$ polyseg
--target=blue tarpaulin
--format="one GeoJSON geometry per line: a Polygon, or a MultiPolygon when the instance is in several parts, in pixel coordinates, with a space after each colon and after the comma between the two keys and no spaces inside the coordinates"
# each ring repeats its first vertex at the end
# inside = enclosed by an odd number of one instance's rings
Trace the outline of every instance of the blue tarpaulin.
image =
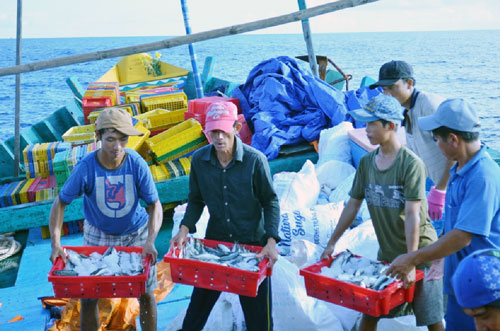
{"type": "Polygon", "coordinates": [[[241,109],[249,126],[253,133],[252,146],[263,152],[270,160],[277,157],[281,146],[294,144],[305,141],[310,142],[318,139],[321,130],[334,126],[345,120],[353,121],[347,113],[347,109],[355,109],[372,97],[381,92],[365,88],[346,94],[333,87],[299,67],[296,61],[289,57],[283,56],[263,61],[251,70],[245,83],[233,90],[232,96],[239,99],[241,109]]]}

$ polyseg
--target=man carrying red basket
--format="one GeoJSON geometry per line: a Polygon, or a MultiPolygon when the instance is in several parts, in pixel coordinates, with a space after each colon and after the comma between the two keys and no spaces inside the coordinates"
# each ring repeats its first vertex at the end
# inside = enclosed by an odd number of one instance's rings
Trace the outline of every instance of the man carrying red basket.
{"type": "MultiPolygon", "coordinates": [[[[197,151],[192,157],[189,187],[188,205],[178,233],[171,241],[171,247],[183,245],[189,233],[196,233],[196,223],[199,219],[205,205],[209,208],[210,217],[206,232],[206,239],[253,245],[264,247],[257,257],[269,257],[271,267],[278,257],[275,244],[279,241],[278,231],[279,221],[279,202],[273,187],[269,166],[265,155],[244,143],[236,136],[242,125],[237,122],[237,107],[231,102],[216,102],[207,109],[205,131],[212,143],[197,151]]],[[[239,296],[248,330],[272,330],[273,326],[271,303],[271,281],[267,278],[261,283],[256,297],[239,296]]],[[[183,324],[182,330],[202,330],[221,292],[194,287],[191,299],[183,324]]]]}
{"type": "MultiPolygon", "coordinates": [[[[430,222],[428,215],[425,187],[426,174],[423,162],[412,152],[400,143],[396,134],[399,124],[403,118],[401,105],[394,97],[380,94],[370,100],[364,108],[349,112],[356,120],[367,122],[366,131],[369,141],[375,145],[380,145],[377,149],[363,156],[358,167],[350,194],[350,198],[341,215],[338,224],[321,257],[325,259],[332,255],[335,245],[340,237],[353,222],[360,208],[362,201],[366,200],[379,245],[378,260],[391,263],[399,254],[413,251],[431,244],[437,240],[437,234],[430,222]]],[[[442,276],[435,279],[425,277],[423,282],[417,282],[414,299],[412,305],[418,326],[428,326],[428,330],[444,330],[442,323],[443,313],[442,276]]],[[[390,311],[388,316],[374,317],[364,313],[359,330],[376,330],[378,321],[382,317],[394,317],[405,312],[399,306],[390,311]]],[[[403,280],[406,285],[415,283],[415,266],[403,280]]],[[[430,269],[430,263],[418,265],[419,270],[423,268],[427,277],[430,269]]]]}
{"type": "MultiPolygon", "coordinates": [[[[83,240],[83,246],[143,246],[143,257],[150,255],[155,263],[158,254],[154,243],[162,223],[162,208],[152,176],[144,159],[133,150],[125,148],[129,137],[144,134],[133,127],[131,117],[125,110],[117,108],[108,108],[100,113],[96,122],[96,135],[102,145],[100,149],[86,156],[75,167],[52,206],[49,221],[52,245],[50,260],[54,262],[56,258],[60,257],[67,261],[60,243],[61,229],[63,223],[65,207],[78,197],[84,195],[83,211],[85,216],[83,240]],[[138,203],[140,198],[148,205],[147,210],[138,203]]],[[[142,330],[156,330],[157,320],[157,310],[153,291],[157,284],[156,267],[152,265],[146,287],[146,293],[139,298],[140,308],[140,320],[142,330]]],[[[97,299],[81,299],[80,330],[97,330],[99,326],[99,313],[97,299]]]]}

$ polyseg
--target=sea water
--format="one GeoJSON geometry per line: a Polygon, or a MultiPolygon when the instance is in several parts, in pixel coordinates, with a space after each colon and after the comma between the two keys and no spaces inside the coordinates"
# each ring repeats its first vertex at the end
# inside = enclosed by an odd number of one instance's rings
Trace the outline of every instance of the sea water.
{"type": "MultiPolygon", "coordinates": [[[[408,61],[414,68],[417,88],[452,98],[461,97],[474,105],[480,115],[482,127],[482,140],[495,149],[500,150],[500,134],[497,130],[500,122],[500,58],[497,53],[500,48],[500,30],[483,31],[405,32],[313,34],[313,43],[315,54],[329,56],[345,73],[354,76],[349,83],[350,90],[357,88],[365,75],[377,79],[379,68],[383,63],[395,59],[408,61]]],[[[195,46],[200,73],[206,56],[215,56],[214,76],[239,83],[244,83],[249,72],[259,63],[270,58],[284,55],[292,57],[308,54],[302,34],[285,34],[265,35],[245,34],[198,42],[195,46]]],[[[117,59],[107,59],[22,74],[21,109],[21,129],[36,123],[67,103],[73,96],[65,81],[66,77],[75,76],[84,88],[91,82],[96,80],[116,63],[117,59]]],[[[49,59],[147,43],[170,38],[166,37],[101,37],[87,38],[22,39],[22,64],[49,59]]],[[[15,76],[0,77],[0,139],[4,140],[14,134],[15,76]]],[[[175,48],[159,50],[163,61],[191,70],[191,66],[187,44],[175,48]]],[[[0,39],[0,67],[15,66],[16,48],[16,39],[0,39]]]]}

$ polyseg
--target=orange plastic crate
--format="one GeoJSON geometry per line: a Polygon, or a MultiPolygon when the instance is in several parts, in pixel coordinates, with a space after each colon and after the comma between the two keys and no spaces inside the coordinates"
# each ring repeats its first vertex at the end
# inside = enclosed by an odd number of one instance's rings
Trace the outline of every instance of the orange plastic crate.
{"type": "MultiPolygon", "coordinates": [[[[313,297],[352,309],[376,317],[388,314],[391,309],[404,303],[413,301],[415,286],[404,290],[402,281],[395,281],[380,291],[362,287],[357,285],[321,275],[321,268],[325,266],[330,266],[334,258],[326,260],[322,260],[308,267],[300,269],[300,273],[304,278],[307,295],[313,297]]],[[[422,271],[416,270],[416,277],[417,281],[422,279],[424,275],[422,271]]]]}
{"type": "MultiPolygon", "coordinates": [[[[134,276],[59,276],[52,274],[56,270],[62,270],[65,265],[64,261],[60,258],[56,259],[48,275],[48,280],[53,283],[53,287],[55,296],[61,298],[114,298],[139,297],[146,292],[146,283],[150,271],[151,259],[149,256],[143,260],[144,273],[134,276]]],[[[76,251],[78,253],[89,256],[93,251],[102,254],[109,248],[106,246],[66,246],[64,248],[76,251]]],[[[117,251],[133,252],[142,253],[142,247],[124,247],[114,246],[117,251]]]]}
{"type": "MultiPolygon", "coordinates": [[[[172,248],[164,257],[164,261],[170,264],[172,281],[189,285],[201,288],[233,293],[246,296],[256,297],[259,286],[266,276],[271,276],[272,270],[267,268],[269,261],[266,257],[258,264],[259,270],[258,272],[247,271],[231,267],[224,266],[212,263],[174,257],[172,248]]],[[[235,244],[224,242],[204,239],[200,239],[207,247],[217,247],[218,244],[223,244],[230,248],[235,244]]],[[[247,245],[241,245],[250,251],[255,252],[260,252],[263,247],[247,245]]],[[[179,248],[176,248],[176,255],[178,255],[179,248]]]]}

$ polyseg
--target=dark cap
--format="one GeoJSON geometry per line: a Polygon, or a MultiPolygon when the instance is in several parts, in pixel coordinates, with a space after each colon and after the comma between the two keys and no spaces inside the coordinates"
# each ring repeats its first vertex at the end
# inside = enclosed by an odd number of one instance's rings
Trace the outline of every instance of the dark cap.
{"type": "Polygon", "coordinates": [[[371,90],[379,86],[388,86],[392,85],[400,79],[413,78],[413,70],[411,66],[407,63],[403,61],[399,61],[393,60],[382,65],[379,71],[379,80],[375,83],[369,86],[371,90]]]}

